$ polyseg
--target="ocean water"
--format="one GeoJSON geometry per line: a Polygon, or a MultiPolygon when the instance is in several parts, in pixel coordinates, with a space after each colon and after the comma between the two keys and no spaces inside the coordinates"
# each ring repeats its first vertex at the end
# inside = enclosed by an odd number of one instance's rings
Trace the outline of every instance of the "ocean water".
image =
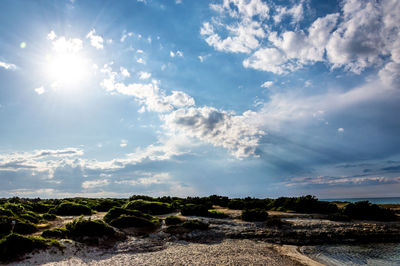
{"type": "Polygon", "coordinates": [[[351,202],[364,201],[368,201],[374,204],[400,204],[400,197],[384,197],[382,198],[337,198],[331,199],[333,198],[327,199],[321,199],[319,200],[326,201],[340,201],[345,202],[343,201],[351,202]]]}
{"type": "Polygon", "coordinates": [[[346,266],[371,265],[378,266],[389,266],[400,265],[400,243],[394,244],[386,243],[384,244],[349,245],[334,245],[312,246],[302,247],[301,250],[302,253],[325,265],[346,266]]]}
{"type": "MultiPolygon", "coordinates": [[[[378,266],[400,266],[400,243],[373,243],[375,244],[353,245],[327,245],[302,247],[301,250],[304,254],[320,262],[325,265],[346,266],[371,265],[378,266]]],[[[384,197],[382,198],[346,198],[324,199],[319,199],[326,201],[348,201],[346,202],[368,201],[374,204],[400,204],[400,197],[384,197]]]]}

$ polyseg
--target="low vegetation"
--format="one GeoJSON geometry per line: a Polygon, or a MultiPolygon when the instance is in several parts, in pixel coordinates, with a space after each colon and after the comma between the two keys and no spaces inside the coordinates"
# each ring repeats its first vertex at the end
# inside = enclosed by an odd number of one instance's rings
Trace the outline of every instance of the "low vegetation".
{"type": "Polygon", "coordinates": [[[86,215],[90,215],[92,214],[92,210],[86,205],[70,202],[64,202],[49,210],[49,213],[54,214],[56,214],[62,216],[69,216],[86,215]]]}
{"type": "Polygon", "coordinates": [[[210,225],[199,220],[189,220],[184,222],[183,221],[182,227],[192,230],[207,230],[209,226],[210,225]]]}
{"type": "Polygon", "coordinates": [[[268,218],[268,213],[263,209],[258,208],[256,209],[247,209],[242,211],[242,215],[241,216],[242,220],[247,221],[266,221],[268,218]]]}
{"type": "Polygon", "coordinates": [[[172,225],[176,225],[180,224],[184,222],[185,221],[180,218],[176,216],[170,216],[165,218],[165,224],[168,226],[172,225]]]}
{"type": "Polygon", "coordinates": [[[56,246],[61,248],[61,245],[56,241],[39,237],[25,236],[14,233],[8,235],[0,240],[0,262],[9,262],[17,259],[26,254],[38,249],[43,249],[47,248],[51,246],[56,246]]]}
{"type": "Polygon", "coordinates": [[[130,201],[123,206],[125,209],[136,210],[142,211],[142,212],[155,215],[172,213],[171,212],[175,209],[168,203],[166,203],[154,201],[150,201],[141,199],[136,199],[138,200],[134,200],[130,201]]]}

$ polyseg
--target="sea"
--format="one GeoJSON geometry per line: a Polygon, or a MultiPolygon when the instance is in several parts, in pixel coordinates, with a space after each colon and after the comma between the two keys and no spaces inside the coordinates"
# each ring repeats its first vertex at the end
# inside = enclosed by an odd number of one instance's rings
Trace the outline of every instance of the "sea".
{"type": "MultiPolygon", "coordinates": [[[[378,266],[400,266],[400,243],[370,243],[372,244],[354,245],[329,245],[309,246],[301,247],[301,252],[306,255],[325,265],[346,266],[371,265],[378,266]]],[[[400,204],[400,197],[386,197],[382,198],[351,198],[319,199],[326,201],[338,201],[347,202],[368,201],[374,204],[400,204]]]]}

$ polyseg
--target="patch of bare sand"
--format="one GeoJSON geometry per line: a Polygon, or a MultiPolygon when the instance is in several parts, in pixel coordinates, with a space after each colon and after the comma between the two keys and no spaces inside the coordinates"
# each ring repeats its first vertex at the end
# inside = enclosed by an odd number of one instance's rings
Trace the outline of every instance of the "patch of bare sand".
{"type": "MultiPolygon", "coordinates": [[[[304,260],[299,262],[298,258],[280,253],[282,249],[277,249],[275,245],[259,241],[249,240],[234,240],[231,239],[213,244],[205,244],[182,242],[167,243],[164,249],[151,252],[131,253],[127,252],[121,253],[111,253],[87,250],[84,252],[64,254],[51,254],[47,251],[42,252],[32,255],[32,257],[21,262],[21,265],[272,265],[276,266],[305,265],[319,265],[317,264],[309,264],[304,260]]],[[[284,247],[283,251],[286,251],[284,247]]]]}

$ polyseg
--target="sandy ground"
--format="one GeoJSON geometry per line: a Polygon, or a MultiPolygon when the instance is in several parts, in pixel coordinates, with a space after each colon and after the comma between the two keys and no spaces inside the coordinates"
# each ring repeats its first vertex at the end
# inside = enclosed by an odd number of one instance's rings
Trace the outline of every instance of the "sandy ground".
{"type": "Polygon", "coordinates": [[[298,252],[297,246],[281,246],[253,240],[233,240],[229,239],[218,243],[208,244],[191,243],[182,241],[180,242],[168,243],[160,249],[152,252],[125,252],[117,254],[99,250],[83,250],[72,252],[72,249],[64,251],[64,254],[54,251],[46,251],[34,254],[30,258],[18,263],[14,263],[14,265],[273,265],[277,266],[284,265],[321,265],[298,252]]]}

